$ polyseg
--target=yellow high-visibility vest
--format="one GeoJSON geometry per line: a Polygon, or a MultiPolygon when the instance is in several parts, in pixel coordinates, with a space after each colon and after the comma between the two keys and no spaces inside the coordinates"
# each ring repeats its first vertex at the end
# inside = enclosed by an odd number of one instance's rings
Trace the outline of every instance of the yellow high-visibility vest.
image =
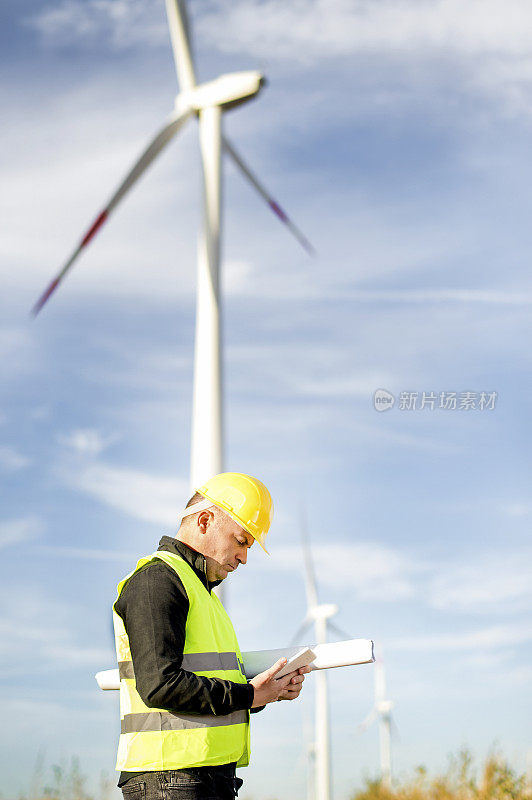
{"type": "MultiPolygon", "coordinates": [[[[172,713],[165,709],[151,708],[145,705],[137,691],[129,642],[123,621],[113,607],[116,649],[120,678],[120,708],[121,726],[116,769],[130,772],[156,771],[225,764],[235,762],[240,767],[249,765],[249,710],[237,711],[227,715],[207,715],[172,713]]],[[[222,678],[238,683],[247,683],[243,670],[242,658],[234,628],[218,597],[207,590],[190,565],[178,555],[164,551],[158,551],[138,561],[136,568],[118,584],[118,598],[127,580],[144,565],[155,559],[163,560],[179,575],[187,594],[189,602],[182,668],[201,676],[222,678]]]]}

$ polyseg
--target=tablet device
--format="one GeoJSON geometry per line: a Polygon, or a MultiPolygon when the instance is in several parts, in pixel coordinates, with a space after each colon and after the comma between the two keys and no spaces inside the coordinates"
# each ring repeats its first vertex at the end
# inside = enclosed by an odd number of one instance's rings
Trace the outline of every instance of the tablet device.
{"type": "Polygon", "coordinates": [[[308,665],[316,658],[316,654],[308,647],[304,647],[291,657],[285,665],[276,676],[276,679],[282,678],[289,673],[308,665]]]}

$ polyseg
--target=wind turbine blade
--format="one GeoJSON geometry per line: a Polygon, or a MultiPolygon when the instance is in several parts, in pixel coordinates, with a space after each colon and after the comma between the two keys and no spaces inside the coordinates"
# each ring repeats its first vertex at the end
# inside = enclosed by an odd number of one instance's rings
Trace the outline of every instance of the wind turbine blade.
{"type": "Polygon", "coordinates": [[[401,741],[401,737],[399,729],[393,717],[393,716],[390,715],[390,728],[392,737],[398,741],[401,741]]]}
{"type": "Polygon", "coordinates": [[[255,175],[246,165],[225,136],[222,139],[224,149],[233,160],[239,169],[240,169],[278,217],[288,228],[307,252],[309,255],[315,255],[315,250],[309,241],[274,199],[260,183],[255,175]]]}
{"type": "Polygon", "coordinates": [[[305,564],[305,581],[308,611],[317,607],[318,603],[317,589],[308,535],[305,515],[303,510],[301,510],[301,533],[305,564]]]}
{"type": "Polygon", "coordinates": [[[170,141],[192,112],[188,110],[176,112],[153,139],[129,172],[109,201],[107,205],[96,218],[64,266],[42,294],[32,309],[32,315],[36,316],[63,279],[82,251],[89,243],[114,209],[161,151],[170,141]]]}
{"type": "Polygon", "coordinates": [[[351,640],[349,639],[357,638],[347,633],[336,624],[328,620],[327,624],[330,630],[331,630],[341,637],[346,640],[351,640]]]}
{"type": "Polygon", "coordinates": [[[290,645],[291,646],[296,644],[298,640],[303,634],[307,629],[309,629],[312,624],[313,620],[311,617],[307,616],[302,623],[295,633],[291,640],[290,645]]]}
{"type": "Polygon", "coordinates": [[[177,75],[181,91],[188,91],[196,85],[196,81],[191,51],[190,30],[185,0],[166,0],[166,8],[177,75]]]}
{"type": "Polygon", "coordinates": [[[376,647],[375,658],[375,669],[374,673],[375,677],[375,700],[377,704],[385,700],[386,694],[385,675],[383,657],[382,647],[379,643],[376,647]]]}
{"type": "Polygon", "coordinates": [[[359,724],[357,729],[359,733],[363,732],[374,722],[377,717],[377,709],[374,707],[367,716],[362,723],[359,724]]]}

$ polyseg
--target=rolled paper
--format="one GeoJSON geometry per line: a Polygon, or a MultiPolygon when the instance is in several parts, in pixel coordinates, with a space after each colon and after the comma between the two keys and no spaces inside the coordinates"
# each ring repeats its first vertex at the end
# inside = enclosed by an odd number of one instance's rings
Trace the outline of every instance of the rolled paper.
{"type": "MultiPolygon", "coordinates": [[[[316,654],[315,660],[310,664],[311,670],[317,670],[358,665],[375,662],[373,640],[367,639],[353,639],[338,642],[307,646],[316,654]]],[[[290,647],[271,650],[249,651],[242,654],[245,675],[249,679],[268,669],[280,658],[284,657],[290,659],[302,650],[301,644],[290,647]]],[[[100,671],[94,676],[101,690],[118,690],[120,685],[119,672],[117,668],[100,671]]]]}

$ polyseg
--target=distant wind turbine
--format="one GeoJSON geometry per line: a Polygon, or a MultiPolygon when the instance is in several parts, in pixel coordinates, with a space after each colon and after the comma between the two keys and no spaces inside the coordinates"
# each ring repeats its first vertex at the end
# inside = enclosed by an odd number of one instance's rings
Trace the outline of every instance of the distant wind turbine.
{"type": "Polygon", "coordinates": [[[359,732],[364,732],[377,718],[379,722],[380,756],[381,779],[384,785],[390,788],[392,779],[391,742],[391,729],[394,724],[391,713],[394,705],[393,701],[386,699],[385,674],[381,647],[376,649],[375,668],[375,704],[365,719],[358,728],[359,732]]]}
{"type": "MultiPolygon", "coordinates": [[[[315,741],[308,749],[310,767],[314,769],[314,780],[309,780],[308,785],[309,800],[331,800],[330,739],[330,726],[327,675],[327,670],[315,670],[313,679],[316,683],[315,710],[315,741]]],[[[307,605],[307,614],[292,640],[293,644],[300,640],[304,632],[314,625],[315,643],[321,645],[327,642],[329,629],[337,633],[343,638],[351,639],[330,620],[339,610],[336,604],[319,604],[315,574],[305,521],[302,515],[301,527],[305,569],[305,581],[307,605]]]]}
{"type": "Polygon", "coordinates": [[[176,69],[180,90],[176,98],[174,111],[146,148],[89,228],[65,264],[34,305],[33,314],[37,315],[91,240],[137,181],[188,120],[193,115],[198,119],[204,190],[204,219],[198,252],[197,295],[193,403],[191,470],[191,486],[196,487],[223,469],[221,353],[220,342],[220,289],[219,285],[221,197],[221,155],[224,151],[308,252],[313,253],[312,246],[247,166],[222,131],[222,114],[248,101],[257,95],[266,81],[258,70],[224,74],[213,80],[198,84],[192,55],[190,32],[185,0],[165,0],[176,69]]]}

